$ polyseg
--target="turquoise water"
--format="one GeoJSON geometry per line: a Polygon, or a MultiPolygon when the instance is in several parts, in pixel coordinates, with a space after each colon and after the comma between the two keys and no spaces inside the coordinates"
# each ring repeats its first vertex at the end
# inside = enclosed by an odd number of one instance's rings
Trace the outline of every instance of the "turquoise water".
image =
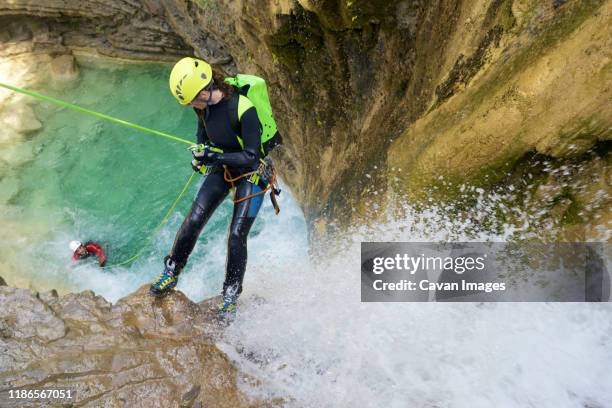
{"type": "MultiPolygon", "coordinates": [[[[99,270],[92,259],[72,265],[67,243],[72,239],[98,241],[107,251],[109,264],[120,263],[138,252],[156,227],[191,175],[190,154],[186,145],[44,102],[38,102],[34,109],[44,127],[21,142],[0,148],[0,158],[6,162],[0,186],[3,226],[0,273],[10,283],[42,290],[53,288],[70,291],[91,288],[114,300],[153,279],[160,271],[161,259],[170,249],[176,232],[202,179],[197,177],[165,227],[155,235],[142,256],[131,266],[99,270]]],[[[169,67],[156,65],[132,65],[118,68],[81,67],[80,79],[75,86],[59,91],[48,87],[35,90],[81,106],[189,140],[194,140],[196,121],[192,110],[178,105],[167,89],[169,67]]],[[[200,298],[215,294],[224,280],[225,242],[232,204],[229,198],[217,211],[206,226],[182,280],[192,281],[184,289],[193,297],[200,298]]],[[[282,218],[275,217],[267,198],[250,235],[252,241],[270,224],[288,222],[298,229],[305,251],[306,231],[301,213],[285,191],[282,218]]]]}

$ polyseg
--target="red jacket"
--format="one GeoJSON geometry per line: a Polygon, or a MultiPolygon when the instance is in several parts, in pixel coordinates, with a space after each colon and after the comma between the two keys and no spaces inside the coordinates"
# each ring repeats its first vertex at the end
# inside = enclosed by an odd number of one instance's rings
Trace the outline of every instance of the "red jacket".
{"type": "Polygon", "coordinates": [[[87,251],[87,255],[81,255],[75,251],[72,258],[74,261],[94,255],[98,256],[99,265],[104,266],[106,259],[106,255],[104,251],[101,246],[93,242],[88,242],[83,244],[87,251]]]}

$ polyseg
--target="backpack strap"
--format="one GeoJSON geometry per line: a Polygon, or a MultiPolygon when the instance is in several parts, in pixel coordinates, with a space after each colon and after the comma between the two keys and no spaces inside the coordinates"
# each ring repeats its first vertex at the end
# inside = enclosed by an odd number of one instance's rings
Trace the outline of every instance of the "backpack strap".
{"type": "Polygon", "coordinates": [[[236,135],[240,145],[244,148],[244,143],[240,133],[240,121],[243,114],[249,109],[254,106],[252,102],[245,96],[239,93],[236,102],[232,101],[228,110],[231,126],[236,135]]]}
{"type": "Polygon", "coordinates": [[[237,116],[238,120],[240,120],[245,111],[249,109],[254,106],[252,102],[245,96],[243,95],[239,95],[237,107],[237,116]]]}

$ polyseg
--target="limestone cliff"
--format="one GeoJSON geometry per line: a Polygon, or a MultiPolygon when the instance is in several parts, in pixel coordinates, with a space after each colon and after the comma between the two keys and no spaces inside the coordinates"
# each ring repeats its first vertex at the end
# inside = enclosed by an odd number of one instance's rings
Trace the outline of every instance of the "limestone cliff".
{"type": "MultiPolygon", "coordinates": [[[[185,54],[201,55],[229,73],[238,71],[259,73],[269,81],[273,103],[285,141],[285,148],[277,153],[284,179],[288,182],[310,221],[337,219],[343,226],[381,211],[391,193],[415,201],[455,198],[460,185],[466,183],[489,188],[508,184],[508,178],[529,177],[523,171],[533,156],[562,165],[567,158],[577,167],[594,150],[603,166],[597,182],[607,186],[611,116],[610,44],[612,0],[604,0],[386,1],[346,0],[279,0],[266,2],[251,0],[112,0],[103,7],[96,1],[51,0],[43,2],[17,0],[0,6],[0,20],[4,28],[0,39],[5,45],[2,56],[21,55],[25,52],[94,53],[125,59],[169,61],[185,54]]],[[[573,220],[579,224],[590,222],[603,213],[583,210],[590,196],[579,198],[581,186],[571,185],[562,188],[563,194],[533,203],[535,207],[568,199],[575,212],[585,216],[573,220]]],[[[604,187],[599,199],[598,209],[609,206],[609,188],[604,187]]],[[[566,212],[555,209],[567,221],[566,212]]]]}
{"type": "Polygon", "coordinates": [[[41,293],[4,286],[0,286],[0,378],[0,399],[3,407],[39,407],[52,401],[10,399],[9,390],[57,389],[70,390],[72,399],[54,400],[56,406],[103,407],[250,407],[273,406],[272,402],[249,401],[237,388],[237,373],[225,355],[214,346],[215,328],[207,304],[198,305],[190,301],[179,291],[161,300],[152,300],[145,287],[113,305],[90,291],[59,297],[54,291],[41,293]]]}

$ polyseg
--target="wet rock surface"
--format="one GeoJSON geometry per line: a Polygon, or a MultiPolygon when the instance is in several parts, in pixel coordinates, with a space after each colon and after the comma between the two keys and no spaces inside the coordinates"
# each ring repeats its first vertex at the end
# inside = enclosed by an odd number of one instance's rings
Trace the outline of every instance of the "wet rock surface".
{"type": "Polygon", "coordinates": [[[9,390],[26,389],[70,389],[73,398],[51,406],[116,407],[225,407],[270,406],[260,402],[249,401],[238,391],[236,383],[237,373],[225,355],[214,346],[214,337],[220,328],[214,322],[210,307],[213,302],[195,304],[178,291],[162,299],[154,299],[149,296],[146,286],[113,304],[89,291],[59,297],[54,291],[42,293],[0,285],[0,405],[4,407],[40,407],[40,402],[9,399],[9,390]]]}
{"type": "Polygon", "coordinates": [[[61,85],[75,81],[78,77],[79,73],[74,56],[67,54],[54,58],[51,62],[51,76],[53,80],[61,85]]]}
{"type": "MultiPolygon", "coordinates": [[[[0,116],[0,123],[5,126],[7,126],[16,133],[20,134],[32,132],[42,128],[42,123],[37,118],[32,108],[26,104],[12,104],[5,107],[0,116]]],[[[12,139],[6,136],[12,133],[9,131],[2,133],[2,141],[9,141],[12,139]]]]}

